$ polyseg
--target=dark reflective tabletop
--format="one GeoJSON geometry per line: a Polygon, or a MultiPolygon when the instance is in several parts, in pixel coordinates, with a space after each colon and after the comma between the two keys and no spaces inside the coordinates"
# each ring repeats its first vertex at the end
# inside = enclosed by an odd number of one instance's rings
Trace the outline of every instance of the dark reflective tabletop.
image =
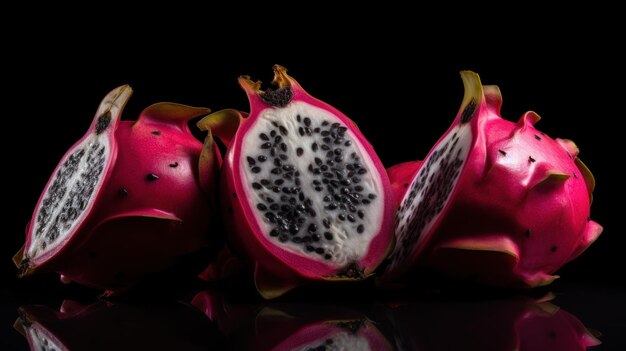
{"type": "Polygon", "coordinates": [[[335,291],[313,287],[307,291],[292,294],[277,301],[262,301],[253,295],[216,287],[194,286],[170,294],[148,289],[122,299],[100,300],[93,291],[71,287],[45,294],[17,288],[2,291],[2,350],[159,350],[163,349],[180,350],[224,349],[247,350],[616,350],[626,350],[626,293],[622,287],[580,282],[558,281],[550,287],[528,292],[461,292],[450,289],[415,289],[370,294],[365,286],[354,286],[335,291]]]}

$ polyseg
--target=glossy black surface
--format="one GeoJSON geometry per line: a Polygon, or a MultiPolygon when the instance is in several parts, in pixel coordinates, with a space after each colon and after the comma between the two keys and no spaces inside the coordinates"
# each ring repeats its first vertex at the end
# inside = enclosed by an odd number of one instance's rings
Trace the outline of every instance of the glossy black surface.
{"type": "MultiPolygon", "coordinates": [[[[3,140],[6,198],[5,228],[0,239],[0,350],[27,349],[27,340],[12,328],[20,306],[39,305],[56,312],[64,300],[77,300],[88,306],[96,302],[96,291],[61,284],[53,274],[18,282],[10,258],[24,242],[23,232],[41,191],[60,157],[85,131],[102,96],[112,88],[128,82],[136,91],[125,111],[125,119],[133,119],[145,106],[158,101],[173,101],[217,110],[230,107],[245,110],[249,106],[235,79],[245,73],[269,83],[272,64],[281,63],[313,95],[327,101],[354,119],[377,151],[386,166],[423,157],[448,126],[460,104],[463,93],[458,71],[467,68],[479,73],[485,84],[499,84],[504,97],[503,116],[512,121],[531,108],[544,118],[536,127],[550,135],[573,139],[581,149],[580,156],[597,178],[591,217],[605,227],[603,235],[583,255],[557,272],[563,278],[552,286],[530,293],[534,299],[550,291],[556,296],[553,302],[588,327],[600,332],[601,345],[591,350],[626,350],[626,315],[622,249],[626,243],[622,228],[623,206],[617,191],[622,188],[623,176],[615,167],[621,163],[623,132],[623,62],[614,43],[610,19],[595,27],[572,16],[570,26],[559,25],[556,32],[548,33],[537,17],[522,23],[524,35],[504,35],[500,40],[489,33],[504,31],[496,24],[473,17],[462,20],[464,30],[454,30],[451,38],[432,38],[438,28],[415,29],[417,15],[409,10],[387,27],[369,18],[345,31],[337,25],[345,20],[332,15],[314,36],[300,34],[297,40],[287,39],[290,30],[269,31],[255,21],[234,17],[232,26],[242,26],[251,31],[245,38],[229,39],[227,27],[211,24],[205,11],[201,19],[189,19],[180,27],[155,15],[121,16],[122,9],[115,8],[116,13],[104,21],[89,16],[67,19],[47,15],[39,17],[30,10],[10,15],[35,34],[23,38],[19,27],[12,28],[3,47],[6,72],[3,82],[8,91],[3,103],[3,140]]],[[[407,311],[439,305],[454,319],[476,306],[475,299],[493,301],[492,292],[469,296],[460,290],[457,294],[407,293],[385,295],[362,289],[342,291],[330,296],[312,288],[286,297],[291,309],[305,311],[323,303],[345,305],[379,322],[386,339],[403,338],[403,328],[392,327],[395,317],[371,309],[407,299],[407,311]]],[[[203,348],[209,339],[196,338],[198,332],[225,344],[233,341],[206,318],[176,301],[188,302],[205,286],[193,284],[177,290],[172,297],[155,296],[147,306],[128,309],[140,326],[143,307],[154,313],[156,320],[182,318],[185,322],[155,326],[155,330],[167,337],[178,324],[190,329],[187,338],[203,348]]],[[[237,296],[233,304],[246,305],[260,302],[253,294],[237,296]]],[[[400,321],[409,332],[422,321],[400,321]]],[[[445,328],[446,320],[437,323],[433,336],[445,328]]],[[[449,339],[465,331],[451,328],[449,339]]],[[[124,308],[115,312],[124,317],[124,308]]]]}

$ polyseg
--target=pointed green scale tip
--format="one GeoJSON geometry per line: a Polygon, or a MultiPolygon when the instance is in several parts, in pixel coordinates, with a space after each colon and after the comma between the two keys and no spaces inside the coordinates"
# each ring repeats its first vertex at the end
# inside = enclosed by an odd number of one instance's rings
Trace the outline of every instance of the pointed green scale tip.
{"type": "Polygon", "coordinates": [[[283,280],[277,279],[276,275],[272,273],[267,271],[258,264],[255,264],[254,277],[255,286],[260,295],[266,300],[270,300],[281,296],[296,287],[296,284],[287,283],[283,280]]]}
{"type": "Polygon", "coordinates": [[[502,103],[502,97],[500,89],[497,85],[484,85],[483,88],[485,99],[487,106],[499,114],[501,109],[502,103]]]}
{"type": "Polygon", "coordinates": [[[517,244],[510,239],[503,235],[491,235],[489,236],[474,238],[462,238],[441,243],[437,248],[442,249],[470,250],[473,251],[489,251],[506,254],[510,256],[517,262],[519,259],[518,248],[517,244]]]}
{"type": "Polygon", "coordinates": [[[136,124],[140,123],[142,120],[168,122],[167,123],[177,122],[180,124],[185,124],[192,119],[200,116],[209,114],[211,110],[204,107],[195,107],[176,103],[166,102],[159,102],[149,106],[142,111],[136,124]]]}
{"type": "Polygon", "coordinates": [[[560,186],[564,185],[565,181],[571,177],[569,175],[557,170],[549,170],[545,172],[544,177],[540,179],[534,184],[530,186],[530,189],[540,186],[560,186]]]}
{"type": "Polygon", "coordinates": [[[541,120],[541,118],[536,112],[532,111],[527,111],[527,112],[523,114],[520,118],[517,123],[518,128],[523,130],[527,128],[529,126],[534,126],[537,122],[541,120]]]}
{"type": "Polygon", "coordinates": [[[590,201],[590,204],[593,200],[593,192],[595,188],[595,179],[593,175],[586,165],[583,162],[580,158],[576,157],[574,161],[576,165],[581,173],[585,182],[587,188],[590,201]]]}
{"type": "Polygon", "coordinates": [[[231,141],[245,117],[241,112],[234,109],[225,109],[210,114],[198,121],[197,126],[201,131],[210,131],[212,135],[216,136],[227,146],[229,146],[231,141]]]}
{"type": "Polygon", "coordinates": [[[573,159],[577,156],[579,152],[579,148],[577,146],[573,141],[569,139],[565,139],[557,138],[556,140],[559,145],[568,152],[568,153],[573,159]]]}
{"type": "Polygon", "coordinates": [[[472,120],[474,117],[484,99],[483,90],[479,75],[471,71],[462,71],[460,72],[464,87],[464,96],[460,111],[460,117],[461,123],[466,123],[472,120]]]}

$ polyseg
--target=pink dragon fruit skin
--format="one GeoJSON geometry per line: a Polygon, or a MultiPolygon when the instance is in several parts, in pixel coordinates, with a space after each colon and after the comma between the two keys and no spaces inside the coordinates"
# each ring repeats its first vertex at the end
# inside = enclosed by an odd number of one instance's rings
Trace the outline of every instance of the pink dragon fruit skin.
{"type": "Polygon", "coordinates": [[[40,208],[63,162],[60,163],[42,194],[32,219],[27,228],[26,245],[15,258],[22,276],[36,272],[59,271],[64,282],[74,281],[88,286],[107,290],[111,294],[131,286],[145,274],[162,270],[173,264],[177,257],[205,248],[209,243],[209,230],[215,208],[214,185],[221,158],[210,133],[203,145],[193,137],[187,126],[188,119],[208,114],[211,110],[170,103],[157,103],[145,109],[137,121],[120,121],[121,110],[132,93],[130,87],[123,86],[112,91],[103,101],[88,133],[68,151],[63,160],[93,139],[107,145],[108,155],[100,183],[93,192],[91,202],[62,239],[47,245],[56,246],[40,255],[31,247],[40,241],[33,240],[35,229],[33,224],[41,212],[40,208]],[[109,111],[110,123],[95,139],[94,132],[104,111],[109,111]]]}
{"type": "MultiPolygon", "coordinates": [[[[450,134],[466,134],[467,148],[460,147],[456,183],[451,185],[449,196],[429,228],[418,234],[417,239],[411,242],[398,236],[396,250],[391,256],[393,264],[386,274],[386,279],[396,279],[418,262],[460,278],[471,278],[491,285],[532,287],[548,284],[556,278],[552,273],[586,249],[602,233],[602,227],[589,219],[594,179],[588,169],[577,157],[578,149],[571,140],[553,139],[533,127],[540,117],[533,112],[526,112],[516,124],[500,117],[501,95],[497,86],[482,86],[476,73],[464,71],[462,75],[466,91],[462,106],[453,124],[431,151],[412,178],[414,182],[433,165],[429,160],[434,153],[439,152],[444,141],[450,141],[450,134]],[[409,253],[402,261],[397,253],[404,246],[409,253]]],[[[399,214],[415,211],[415,206],[409,208],[410,194],[396,190],[396,203],[400,203],[399,214]]],[[[390,172],[392,187],[401,184],[416,184],[406,180],[412,169],[404,165],[405,173],[390,172]]],[[[396,234],[402,236],[402,231],[397,222],[396,234]]],[[[457,143],[463,145],[463,135],[457,143]]]]}

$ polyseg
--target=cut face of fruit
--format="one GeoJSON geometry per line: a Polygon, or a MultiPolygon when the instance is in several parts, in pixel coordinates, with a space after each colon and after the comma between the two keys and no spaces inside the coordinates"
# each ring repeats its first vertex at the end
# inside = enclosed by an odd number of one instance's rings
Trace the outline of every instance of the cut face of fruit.
{"type": "Polygon", "coordinates": [[[296,254],[341,266],[361,258],[367,253],[368,245],[381,226],[384,211],[382,180],[360,142],[341,120],[329,112],[305,102],[294,102],[281,109],[265,109],[247,132],[242,144],[242,155],[240,165],[246,184],[244,188],[262,232],[268,240],[296,254]]]}
{"type": "Polygon", "coordinates": [[[32,259],[49,257],[59,250],[71,235],[82,224],[93,205],[109,169],[115,160],[116,152],[113,136],[123,108],[132,92],[129,86],[122,86],[109,93],[101,103],[88,133],[76,144],[65,155],[48,183],[36,208],[29,230],[33,234],[26,236],[30,239],[26,245],[26,256],[32,259]]]}

